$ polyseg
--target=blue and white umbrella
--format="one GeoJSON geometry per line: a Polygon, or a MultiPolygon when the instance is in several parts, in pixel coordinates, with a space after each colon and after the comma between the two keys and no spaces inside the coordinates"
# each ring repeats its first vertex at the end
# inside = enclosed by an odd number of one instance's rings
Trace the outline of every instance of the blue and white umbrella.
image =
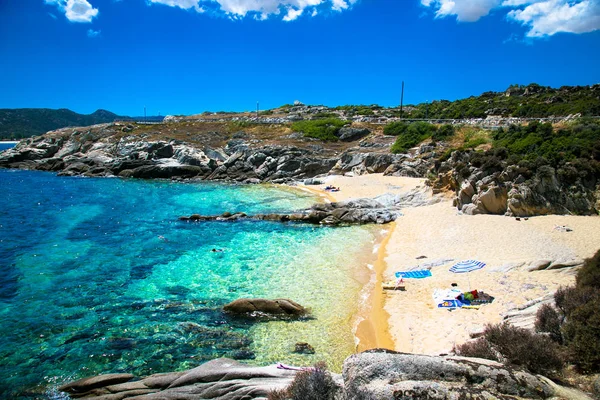
{"type": "Polygon", "coordinates": [[[470,281],[468,273],[472,271],[478,270],[484,267],[486,264],[482,262],[475,260],[465,260],[457,263],[451,267],[449,271],[455,273],[467,273],[469,284],[469,291],[470,289],[470,281]]]}

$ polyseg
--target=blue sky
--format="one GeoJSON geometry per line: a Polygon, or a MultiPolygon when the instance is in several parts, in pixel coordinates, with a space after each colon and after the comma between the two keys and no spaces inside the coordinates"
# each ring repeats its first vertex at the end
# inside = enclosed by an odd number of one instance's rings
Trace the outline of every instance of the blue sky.
{"type": "Polygon", "coordinates": [[[146,105],[148,115],[191,114],[207,111],[254,109],[258,100],[262,110],[299,100],[311,105],[376,104],[391,106],[399,104],[401,80],[406,82],[405,104],[444,99],[454,100],[490,90],[501,91],[513,83],[525,84],[533,82],[550,86],[600,84],[600,0],[51,0],[0,0],[0,108],[40,107],[65,108],[88,114],[101,107],[121,115],[141,115],[146,105]]]}

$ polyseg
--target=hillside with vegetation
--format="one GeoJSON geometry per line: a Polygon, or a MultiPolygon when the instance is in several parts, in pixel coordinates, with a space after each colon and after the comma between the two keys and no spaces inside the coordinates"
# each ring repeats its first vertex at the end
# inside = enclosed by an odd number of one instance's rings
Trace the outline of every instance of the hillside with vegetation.
{"type": "Polygon", "coordinates": [[[402,117],[413,118],[456,119],[471,118],[484,118],[491,115],[496,116],[530,118],[541,118],[553,116],[565,116],[579,113],[583,116],[600,116],[600,84],[589,86],[564,86],[557,89],[532,83],[528,85],[513,85],[503,92],[486,92],[480,95],[454,101],[442,100],[437,100],[427,104],[421,104],[414,106],[408,106],[406,112],[402,117]]]}
{"type": "Polygon", "coordinates": [[[86,115],[77,113],[67,109],[24,108],[20,109],[0,109],[0,139],[18,139],[41,135],[49,131],[65,127],[84,126],[113,122],[121,117],[111,112],[100,109],[91,114],[86,115]]]}

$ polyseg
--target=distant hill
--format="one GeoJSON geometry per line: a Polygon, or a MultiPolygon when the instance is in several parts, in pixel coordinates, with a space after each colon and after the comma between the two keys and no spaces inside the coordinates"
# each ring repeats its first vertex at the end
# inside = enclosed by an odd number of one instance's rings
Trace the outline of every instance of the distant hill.
{"type": "Polygon", "coordinates": [[[0,109],[0,138],[12,138],[17,139],[44,134],[48,131],[65,127],[80,126],[86,126],[103,123],[113,122],[114,120],[123,118],[111,112],[100,109],[89,115],[79,114],[68,109],[51,109],[24,108],[20,109],[0,109]]]}

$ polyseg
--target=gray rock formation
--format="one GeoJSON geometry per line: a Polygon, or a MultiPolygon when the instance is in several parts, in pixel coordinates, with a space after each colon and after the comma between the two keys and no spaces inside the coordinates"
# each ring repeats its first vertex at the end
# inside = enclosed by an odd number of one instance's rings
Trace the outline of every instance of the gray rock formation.
{"type": "Polygon", "coordinates": [[[321,156],[319,152],[290,146],[271,145],[252,148],[242,137],[230,140],[225,148],[213,148],[205,146],[201,149],[177,140],[163,141],[144,140],[143,136],[115,136],[116,126],[106,124],[100,126],[72,129],[65,129],[20,142],[16,147],[0,154],[0,168],[37,169],[47,171],[59,171],[61,175],[106,176],[149,179],[153,178],[198,179],[225,180],[243,182],[273,182],[277,183],[308,178],[327,173],[338,160],[321,156]]]}
{"type": "Polygon", "coordinates": [[[196,368],[182,372],[159,374],[152,375],[138,381],[128,382],[134,377],[129,374],[129,379],[116,383],[105,380],[106,375],[87,379],[102,382],[89,386],[83,386],[71,387],[75,383],[62,386],[60,390],[66,392],[73,398],[92,398],[106,400],[119,400],[132,397],[140,399],[185,400],[216,399],[220,400],[265,399],[269,392],[287,387],[294,378],[296,371],[279,369],[275,366],[261,367],[249,366],[230,359],[221,358],[207,362],[196,368]]]}
{"type": "Polygon", "coordinates": [[[396,220],[401,214],[401,206],[414,206],[428,204],[437,200],[424,198],[413,192],[405,196],[384,195],[374,199],[364,198],[332,203],[318,203],[308,209],[293,213],[281,214],[258,214],[250,216],[242,212],[231,213],[227,212],[221,215],[205,216],[197,214],[178,217],[182,221],[216,221],[229,222],[244,219],[249,219],[280,222],[298,222],[327,225],[368,224],[374,223],[383,224],[396,220]]]}
{"type": "Polygon", "coordinates": [[[499,363],[487,360],[457,357],[443,357],[373,351],[350,356],[344,363],[343,371],[344,389],[348,399],[367,399],[390,400],[407,397],[412,398],[451,399],[472,398],[475,394],[478,398],[487,399],[508,398],[508,396],[517,396],[521,398],[550,398],[554,392],[552,386],[535,376],[525,372],[510,370],[499,363]]]}
{"type": "Polygon", "coordinates": [[[195,214],[188,216],[180,216],[178,220],[195,222],[202,221],[212,221],[231,222],[246,219],[280,222],[297,222],[327,225],[372,224],[384,224],[394,221],[402,215],[401,209],[407,207],[416,207],[434,204],[442,200],[438,197],[432,197],[428,192],[428,188],[420,187],[400,195],[384,194],[372,199],[367,198],[353,199],[341,202],[315,204],[311,208],[292,213],[280,214],[258,214],[250,216],[242,212],[226,212],[220,215],[214,215],[210,216],[195,214]]]}
{"type": "Polygon", "coordinates": [[[223,309],[230,314],[251,316],[262,315],[293,317],[295,318],[304,316],[308,314],[308,310],[301,305],[289,299],[274,299],[274,300],[258,298],[244,298],[242,299],[238,299],[225,305],[223,309]]]}
{"type": "Polygon", "coordinates": [[[341,141],[352,141],[360,139],[366,136],[370,133],[369,129],[363,128],[358,128],[344,127],[339,130],[337,135],[341,141]]]}
{"type": "MultiPolygon", "coordinates": [[[[332,374],[334,384],[338,389],[336,399],[353,400],[394,400],[404,398],[437,399],[502,399],[587,398],[582,392],[561,387],[542,376],[536,376],[522,371],[510,369],[494,361],[473,358],[430,356],[398,353],[381,350],[373,350],[351,356],[345,360],[342,375],[332,374]]],[[[194,369],[175,373],[157,374],[131,382],[132,377],[119,374],[123,378],[117,382],[102,376],[90,378],[60,387],[74,398],[88,398],[108,400],[119,400],[124,398],[174,400],[198,400],[202,399],[235,400],[266,399],[270,392],[288,387],[298,372],[294,369],[279,368],[275,365],[264,367],[253,367],[228,359],[223,358],[210,361],[194,369]],[[81,381],[94,382],[90,385],[82,384],[81,381]]]]}
{"type": "MultiPolygon", "coordinates": [[[[502,214],[519,217],[552,214],[567,214],[571,213],[588,215],[600,212],[598,197],[599,192],[600,177],[585,173],[576,178],[566,178],[550,166],[544,165],[530,169],[517,165],[511,165],[490,154],[486,154],[482,163],[481,154],[465,151],[455,151],[448,160],[437,165],[438,177],[431,183],[434,188],[434,193],[444,190],[450,190],[456,193],[454,203],[464,214],[502,214]],[[476,168],[472,162],[474,157],[480,157],[476,168]]],[[[569,168],[568,164],[563,168],[569,168]]]]}

